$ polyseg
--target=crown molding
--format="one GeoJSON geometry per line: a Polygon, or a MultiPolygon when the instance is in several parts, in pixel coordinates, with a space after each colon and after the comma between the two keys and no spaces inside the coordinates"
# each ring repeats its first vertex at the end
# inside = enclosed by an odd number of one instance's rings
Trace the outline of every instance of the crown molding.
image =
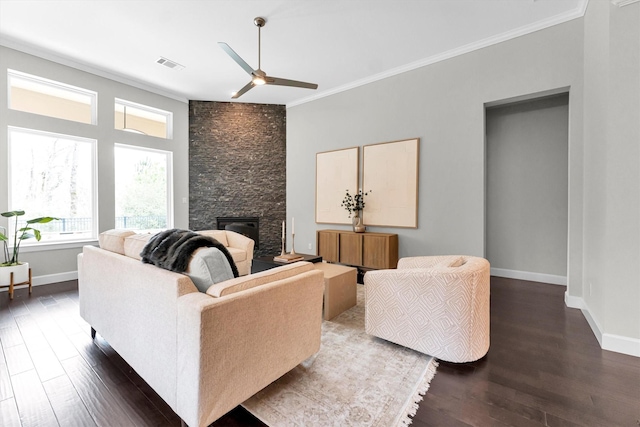
{"type": "Polygon", "coordinates": [[[623,7],[637,2],[640,1],[640,0],[611,0],[611,3],[619,7],[623,7]]]}
{"type": "MultiPolygon", "coordinates": [[[[575,9],[526,26],[521,27],[472,43],[396,68],[359,80],[288,103],[285,108],[293,107],[356,88],[371,83],[445,60],[509,40],[537,31],[579,18],[583,17],[587,6],[588,0],[583,0],[579,6],[575,9]]],[[[640,0],[611,0],[614,1],[640,1],[640,0]]]]}

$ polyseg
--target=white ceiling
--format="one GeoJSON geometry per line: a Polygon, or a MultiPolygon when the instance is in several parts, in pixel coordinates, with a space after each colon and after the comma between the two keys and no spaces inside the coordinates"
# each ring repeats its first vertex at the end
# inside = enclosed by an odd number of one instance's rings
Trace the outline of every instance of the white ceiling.
{"type": "Polygon", "coordinates": [[[588,0],[154,0],[86,0],[82,1],[42,0],[0,0],[0,44],[54,60],[179,99],[229,101],[231,94],[249,82],[249,76],[216,43],[225,41],[252,67],[257,68],[257,29],[252,22],[255,17],[262,16],[268,21],[262,31],[262,69],[272,76],[317,83],[317,90],[271,86],[256,87],[237,100],[244,102],[294,105],[471,50],[582,16],[588,0]],[[185,69],[176,71],[155,63],[160,55],[183,65],[185,69]]]}

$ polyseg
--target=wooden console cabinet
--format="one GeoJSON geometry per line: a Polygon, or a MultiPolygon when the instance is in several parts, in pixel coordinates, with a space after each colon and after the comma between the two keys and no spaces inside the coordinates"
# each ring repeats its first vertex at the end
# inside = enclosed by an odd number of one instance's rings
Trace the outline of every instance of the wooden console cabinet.
{"type": "Polygon", "coordinates": [[[367,232],[363,233],[341,230],[318,230],[316,239],[317,245],[317,254],[328,262],[332,262],[371,269],[389,269],[397,267],[398,257],[398,234],[367,232]]]}

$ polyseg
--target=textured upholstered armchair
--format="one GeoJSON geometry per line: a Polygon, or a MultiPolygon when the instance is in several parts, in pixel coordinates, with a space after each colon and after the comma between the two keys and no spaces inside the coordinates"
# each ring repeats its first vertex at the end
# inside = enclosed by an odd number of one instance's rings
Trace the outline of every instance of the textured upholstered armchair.
{"type": "Polygon", "coordinates": [[[365,274],[365,329],[367,333],[432,356],[445,361],[458,363],[474,361],[481,358],[488,352],[490,339],[490,264],[485,258],[462,256],[426,256],[399,259],[397,270],[386,270],[370,271],[365,274]]]}

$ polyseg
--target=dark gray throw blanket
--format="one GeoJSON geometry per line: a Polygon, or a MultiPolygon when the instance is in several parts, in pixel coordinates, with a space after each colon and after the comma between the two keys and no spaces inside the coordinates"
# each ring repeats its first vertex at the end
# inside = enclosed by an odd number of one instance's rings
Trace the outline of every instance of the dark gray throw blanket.
{"type": "Polygon", "coordinates": [[[224,254],[228,261],[235,278],[239,276],[238,270],[231,255],[224,245],[212,237],[202,235],[189,230],[171,229],[159,233],[150,238],[140,254],[143,263],[149,263],[161,268],[180,273],[184,273],[187,270],[189,262],[194,251],[201,247],[213,247],[218,249],[224,254]]]}

